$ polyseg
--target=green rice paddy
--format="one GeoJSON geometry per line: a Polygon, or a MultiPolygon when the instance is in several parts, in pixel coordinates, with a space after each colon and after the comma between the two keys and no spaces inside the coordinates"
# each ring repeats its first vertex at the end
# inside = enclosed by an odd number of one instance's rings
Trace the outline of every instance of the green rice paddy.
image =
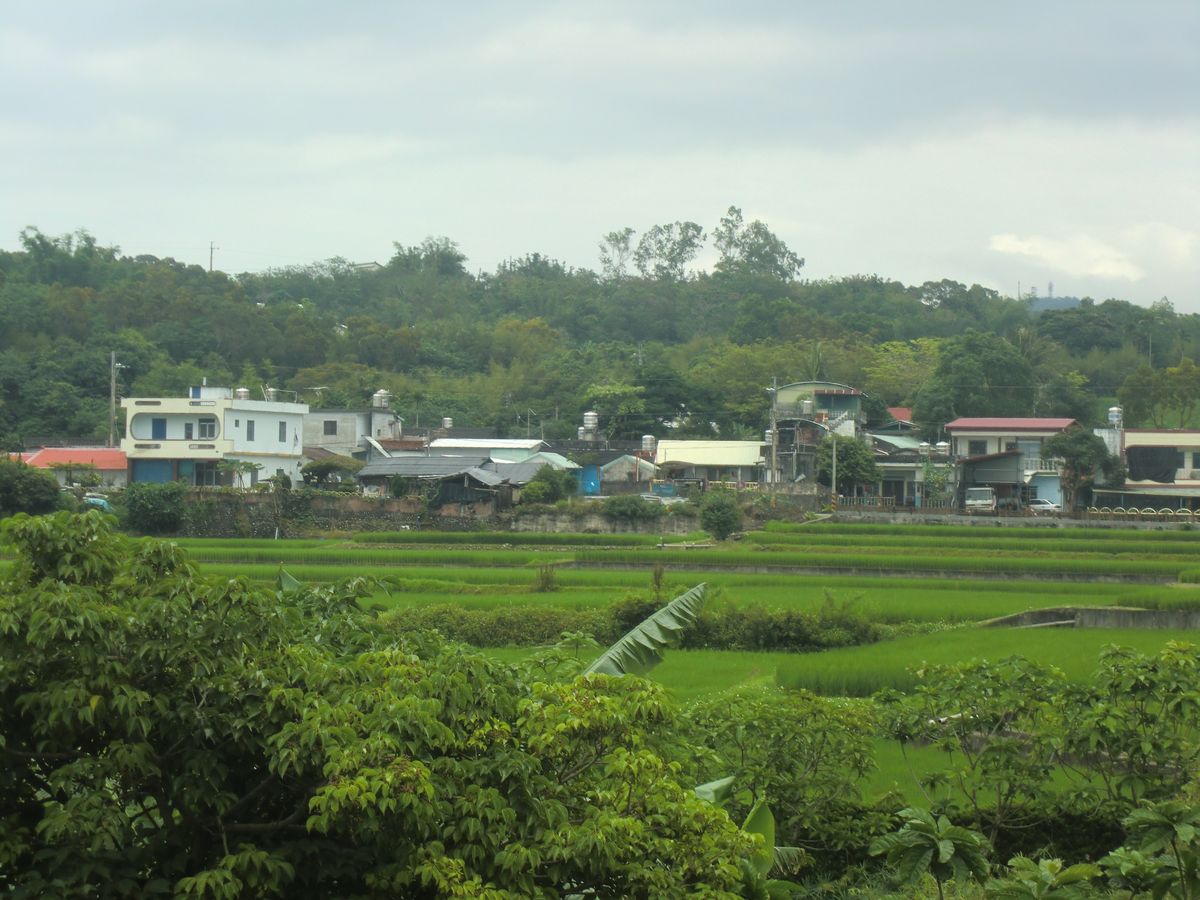
{"type": "Polygon", "coordinates": [[[914,670],[926,665],[944,665],[985,660],[995,662],[1017,655],[1060,668],[1069,679],[1085,680],[1094,672],[1101,648],[1113,643],[1147,653],[1156,652],[1169,641],[1198,641],[1200,633],[1187,631],[1050,628],[965,628],[899,639],[868,646],[834,649],[817,654],[793,655],[777,669],[777,682],[785,687],[834,696],[867,696],[885,688],[907,690],[918,682],[914,670]]]}
{"type": "MultiPolygon", "coordinates": [[[[299,580],[325,583],[363,575],[376,581],[364,603],[381,609],[452,604],[479,610],[509,607],[603,608],[629,595],[649,597],[655,568],[670,596],[703,581],[709,583],[712,603],[813,612],[831,600],[885,625],[946,626],[949,630],[870,645],[803,655],[705,651],[671,652],[654,674],[684,700],[759,678],[829,694],[866,696],[879,688],[910,686],[912,665],[1024,654],[1053,663],[1076,677],[1087,677],[1101,646],[1115,641],[1151,651],[1186,632],[977,629],[973,623],[1035,609],[1072,606],[1131,606],[1164,610],[1200,608],[1200,590],[1180,583],[1180,574],[1198,569],[1200,532],[1033,527],[852,525],[824,522],[806,525],[771,523],[739,543],[683,549],[678,542],[697,543],[703,536],[620,535],[402,531],[359,534],[352,539],[178,539],[203,574],[272,583],[282,565],[299,580]]],[[[528,649],[488,652],[524,656],[528,649]]]]}

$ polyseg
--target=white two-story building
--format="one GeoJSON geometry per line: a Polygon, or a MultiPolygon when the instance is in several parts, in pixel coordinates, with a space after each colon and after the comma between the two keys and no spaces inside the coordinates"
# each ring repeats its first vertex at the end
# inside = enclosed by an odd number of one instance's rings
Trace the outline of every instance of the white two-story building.
{"type": "Polygon", "coordinates": [[[121,401],[126,414],[126,437],[120,442],[129,464],[128,482],[167,482],[179,480],[191,485],[239,484],[247,486],[274,475],[286,475],[295,483],[300,477],[303,432],[308,405],[274,399],[252,400],[248,388],[191,387],[186,398],[127,398],[121,401]],[[250,463],[257,467],[239,476],[218,464],[232,461],[250,463]]]}
{"type": "Polygon", "coordinates": [[[1061,460],[1048,457],[1043,445],[1051,437],[1077,424],[1075,419],[1067,418],[1038,418],[1034,417],[972,418],[963,417],[949,423],[944,427],[950,438],[950,453],[959,468],[959,487],[992,486],[999,500],[1020,504],[1036,497],[1061,502],[1061,460]]]}

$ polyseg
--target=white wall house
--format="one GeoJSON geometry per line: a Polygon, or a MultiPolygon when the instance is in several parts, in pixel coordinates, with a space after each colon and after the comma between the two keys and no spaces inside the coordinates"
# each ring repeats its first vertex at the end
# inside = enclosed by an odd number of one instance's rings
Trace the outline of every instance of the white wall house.
{"type": "Polygon", "coordinates": [[[1035,497],[1062,502],[1061,480],[1062,462],[1044,452],[1044,444],[1051,437],[1077,424],[1076,420],[1069,418],[1013,417],[975,418],[963,417],[948,423],[945,428],[950,437],[950,454],[960,467],[959,483],[965,486],[991,485],[996,488],[998,497],[1024,502],[1035,497]]]}
{"type": "MultiPolygon", "coordinates": [[[[1031,417],[993,418],[971,418],[963,417],[949,423],[944,427],[950,436],[950,454],[957,459],[1017,451],[1029,461],[1031,467],[1040,470],[1039,462],[1050,464],[1042,451],[1043,444],[1050,437],[1076,424],[1076,420],[1069,418],[1035,418],[1031,417]]],[[[1050,470],[1057,471],[1056,467],[1049,465],[1050,470]]]]}
{"type": "Polygon", "coordinates": [[[126,414],[126,436],[120,444],[129,461],[129,482],[166,482],[180,480],[192,485],[231,484],[231,477],[217,466],[221,461],[243,461],[259,466],[240,482],[244,487],[280,473],[298,481],[302,459],[302,440],[307,404],[267,400],[251,400],[248,390],[205,386],[191,388],[185,398],[127,398],[121,401],[126,414]]]}

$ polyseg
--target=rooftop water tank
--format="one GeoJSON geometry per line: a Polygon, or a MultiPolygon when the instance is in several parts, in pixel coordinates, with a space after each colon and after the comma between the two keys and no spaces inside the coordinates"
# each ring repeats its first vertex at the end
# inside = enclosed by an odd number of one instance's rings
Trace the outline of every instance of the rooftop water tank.
{"type": "Polygon", "coordinates": [[[586,436],[586,430],[583,426],[577,427],[577,440],[584,440],[586,436]]]}
{"type": "Polygon", "coordinates": [[[267,401],[276,401],[278,397],[278,389],[273,387],[266,387],[264,390],[264,396],[267,401]]]}
{"type": "Polygon", "coordinates": [[[599,422],[599,415],[594,411],[586,411],[583,416],[583,421],[585,429],[597,429],[599,422]]]}
{"type": "Polygon", "coordinates": [[[764,432],[764,442],[768,444],[773,444],[773,430],[768,428],[764,432]]]}
{"type": "Polygon", "coordinates": [[[388,407],[390,401],[391,393],[385,389],[381,388],[372,394],[371,402],[373,407],[380,408],[384,408],[388,407]]]}
{"type": "Polygon", "coordinates": [[[443,417],[441,421],[442,423],[442,429],[449,430],[453,428],[453,417],[443,417]]]}
{"type": "Polygon", "coordinates": [[[1108,409],[1107,416],[1109,424],[1115,428],[1120,428],[1123,418],[1123,409],[1119,406],[1113,406],[1108,409]]]}
{"type": "Polygon", "coordinates": [[[242,387],[238,387],[235,391],[235,399],[242,400],[250,400],[250,392],[248,388],[242,387]]]}
{"type": "Polygon", "coordinates": [[[654,435],[646,434],[641,437],[641,449],[645,452],[650,453],[654,452],[656,445],[656,439],[654,435]]]}
{"type": "Polygon", "coordinates": [[[801,410],[803,415],[810,417],[813,415],[814,409],[814,401],[811,399],[805,399],[801,401],[801,410]]]}

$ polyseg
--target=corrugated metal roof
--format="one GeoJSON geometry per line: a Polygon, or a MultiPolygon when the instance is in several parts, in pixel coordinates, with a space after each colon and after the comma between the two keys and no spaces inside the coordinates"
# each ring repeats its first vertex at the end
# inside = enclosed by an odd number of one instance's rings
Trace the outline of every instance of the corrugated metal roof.
{"type": "Polygon", "coordinates": [[[372,460],[357,473],[359,478],[366,477],[388,477],[398,475],[407,477],[428,478],[440,478],[464,473],[481,466],[487,461],[481,457],[407,456],[395,456],[372,460]]]}
{"type": "Polygon", "coordinates": [[[488,471],[484,469],[476,467],[472,467],[465,474],[481,483],[490,487],[494,487],[504,483],[507,480],[498,473],[488,471]]]}
{"type": "Polygon", "coordinates": [[[510,464],[517,463],[526,464],[549,465],[557,469],[571,470],[581,468],[577,464],[558,453],[543,451],[531,455],[521,451],[508,451],[500,450],[491,452],[490,457],[492,462],[502,464],[510,464]]]}
{"type": "Polygon", "coordinates": [[[512,484],[522,485],[529,483],[546,464],[540,461],[530,462],[519,462],[513,463],[494,460],[485,464],[487,470],[512,484]]]}
{"type": "Polygon", "coordinates": [[[919,450],[922,442],[919,439],[905,435],[891,435],[871,433],[870,437],[875,440],[901,450],[919,450]]]}
{"type": "Polygon", "coordinates": [[[681,463],[697,466],[754,466],[761,463],[763,443],[754,441],[685,441],[663,440],[658,442],[655,454],[655,463],[660,466],[669,463],[681,463]]]}
{"type": "Polygon", "coordinates": [[[123,470],[127,468],[127,456],[122,450],[111,448],[71,448],[44,448],[29,455],[26,460],[28,465],[40,468],[48,468],[53,464],[93,465],[97,470],[123,470]]]}
{"type": "Polygon", "coordinates": [[[948,430],[1005,431],[1011,430],[1042,431],[1063,431],[1077,421],[1072,418],[1035,418],[1031,417],[999,418],[982,417],[978,418],[964,418],[955,419],[944,427],[948,430]]]}
{"type": "Polygon", "coordinates": [[[485,451],[496,449],[523,449],[535,452],[546,445],[544,441],[537,439],[465,438],[439,438],[430,443],[431,448],[475,449],[485,451]]]}

